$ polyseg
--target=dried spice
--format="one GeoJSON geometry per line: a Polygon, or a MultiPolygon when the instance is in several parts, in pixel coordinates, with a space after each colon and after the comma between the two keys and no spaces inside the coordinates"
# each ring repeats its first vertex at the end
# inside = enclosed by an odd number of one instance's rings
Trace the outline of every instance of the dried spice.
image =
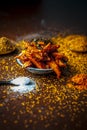
{"type": "Polygon", "coordinates": [[[29,92],[25,93],[20,93],[12,91],[11,88],[14,86],[0,86],[0,106],[1,104],[0,111],[0,128],[5,129],[9,129],[9,128],[13,130],[17,128],[22,130],[29,129],[35,130],[38,129],[44,129],[44,130],[48,129],[53,129],[57,130],[59,129],[70,130],[70,128],[74,129],[74,130],[82,128],[80,129],[86,129],[86,123],[85,123],[87,119],[86,112],[87,114],[87,91],[80,91],[76,89],[73,87],[69,88],[66,84],[66,81],[71,77],[78,73],[79,74],[83,72],[85,75],[87,72],[87,57],[86,59],[87,54],[79,54],[71,52],[67,47],[68,42],[64,42],[64,38],[60,38],[58,42],[58,38],[59,37],[55,38],[56,43],[63,41],[63,44],[61,43],[59,48],[60,52],[64,53],[68,58],[68,65],[70,65],[70,73],[68,69],[68,71],[63,71],[65,75],[62,75],[61,79],[58,80],[55,75],[55,74],[42,75],[38,75],[32,74],[27,71],[19,66],[16,62],[14,58],[16,54],[4,57],[0,57],[0,79],[9,79],[14,78],[20,76],[27,76],[33,79],[37,84],[37,89],[34,91],[29,92]],[[7,66],[9,67],[4,67],[7,66]]]}
{"type": "Polygon", "coordinates": [[[87,74],[77,74],[71,78],[71,80],[72,84],[68,84],[69,87],[74,87],[80,90],[82,90],[87,89],[87,74]]]}
{"type": "Polygon", "coordinates": [[[86,51],[87,47],[87,36],[81,35],[77,35],[73,34],[75,35],[69,35],[65,36],[59,35],[56,37],[52,38],[52,41],[56,44],[60,44],[59,52],[62,53],[66,54],[65,55],[68,59],[67,64],[69,64],[71,73],[71,76],[76,74],[79,73],[85,73],[86,75],[87,71],[87,52],[83,53],[79,53],[71,51],[70,48],[70,47],[74,49],[78,49],[80,52],[80,48],[82,48],[84,51],[84,47],[86,51]]]}
{"type": "Polygon", "coordinates": [[[13,43],[16,43],[11,40],[5,37],[1,37],[0,40],[0,54],[7,54],[12,52],[16,49],[16,45],[13,43]]]}

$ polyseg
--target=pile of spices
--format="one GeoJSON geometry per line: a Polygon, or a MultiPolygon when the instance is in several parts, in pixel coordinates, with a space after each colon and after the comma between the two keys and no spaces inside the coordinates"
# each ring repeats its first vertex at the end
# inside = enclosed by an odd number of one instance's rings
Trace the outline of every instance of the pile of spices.
{"type": "Polygon", "coordinates": [[[17,85],[19,86],[12,86],[11,89],[12,91],[22,93],[26,93],[32,91],[34,89],[35,89],[36,84],[35,83],[34,81],[26,77],[19,77],[11,81],[13,84],[17,85]]]}
{"type": "Polygon", "coordinates": [[[3,54],[7,54],[13,52],[16,48],[15,42],[5,37],[1,37],[0,40],[0,55],[3,54]]]}
{"type": "Polygon", "coordinates": [[[82,90],[87,89],[87,74],[77,74],[71,78],[71,80],[72,84],[68,84],[69,87],[74,87],[80,90],[82,90]]]}
{"type": "Polygon", "coordinates": [[[18,77],[16,78],[11,80],[11,84],[12,83],[16,85],[24,85],[29,84],[30,80],[28,77],[18,77]]]}
{"type": "Polygon", "coordinates": [[[65,54],[68,58],[68,62],[67,62],[70,67],[71,73],[71,75],[74,75],[78,73],[85,73],[86,75],[87,71],[87,54],[86,52],[84,53],[78,53],[73,51],[72,52],[70,48],[81,51],[84,50],[82,51],[86,51],[87,48],[87,38],[86,36],[78,35],[73,35],[63,36],[59,35],[59,36],[52,38],[52,41],[56,43],[56,44],[60,44],[59,52],[60,50],[60,52],[65,54]]]}

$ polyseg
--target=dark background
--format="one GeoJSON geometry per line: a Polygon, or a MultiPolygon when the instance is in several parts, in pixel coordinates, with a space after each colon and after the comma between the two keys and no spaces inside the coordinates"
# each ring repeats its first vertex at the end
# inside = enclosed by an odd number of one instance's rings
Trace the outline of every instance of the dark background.
{"type": "Polygon", "coordinates": [[[87,2],[83,0],[28,0],[30,1],[25,0],[21,1],[21,0],[10,0],[6,1],[2,1],[0,5],[0,36],[4,35],[7,36],[15,38],[16,34],[18,36],[27,34],[27,33],[40,31],[41,29],[46,30],[49,28],[54,29],[54,28],[59,31],[71,30],[72,32],[77,33],[83,33],[87,34],[87,2]]]}

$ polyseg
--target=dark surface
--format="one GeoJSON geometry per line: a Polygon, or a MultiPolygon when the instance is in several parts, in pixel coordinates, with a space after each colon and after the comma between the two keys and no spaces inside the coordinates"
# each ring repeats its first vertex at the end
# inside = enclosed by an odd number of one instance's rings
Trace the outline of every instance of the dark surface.
{"type": "MultiPolygon", "coordinates": [[[[64,130],[86,130],[87,126],[87,91],[79,92],[73,89],[70,89],[65,86],[60,87],[59,83],[63,84],[63,81],[58,81],[54,75],[40,76],[34,75],[30,73],[18,66],[14,58],[16,54],[12,53],[12,54],[4,56],[0,56],[0,79],[10,79],[14,77],[20,76],[28,76],[35,80],[40,88],[39,91],[35,91],[34,93],[26,94],[21,95],[21,94],[10,91],[11,86],[0,86],[0,130],[13,130],[18,129],[23,130],[27,129],[36,130],[54,130],[52,129],[59,130],[57,129],[64,130]]],[[[23,38],[27,39],[32,36],[36,36],[40,32],[45,32],[44,35],[47,36],[51,31],[51,34],[55,35],[60,32],[70,34],[87,34],[87,13],[86,2],[77,0],[71,1],[67,0],[62,1],[56,0],[41,0],[33,2],[28,3],[19,1],[21,3],[17,3],[14,0],[12,4],[8,0],[8,4],[3,2],[0,5],[0,37],[5,36],[14,40],[22,40],[23,38]]]]}

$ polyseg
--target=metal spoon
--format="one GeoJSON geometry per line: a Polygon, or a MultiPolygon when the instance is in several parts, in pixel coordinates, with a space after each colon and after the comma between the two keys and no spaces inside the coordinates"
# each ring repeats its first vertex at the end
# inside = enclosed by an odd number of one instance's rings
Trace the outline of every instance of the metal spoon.
{"type": "Polygon", "coordinates": [[[81,48],[81,50],[69,48],[70,51],[78,53],[86,53],[87,51],[87,49],[83,49],[83,51],[81,48]]]}
{"type": "Polygon", "coordinates": [[[6,80],[0,81],[0,85],[8,85],[8,84],[17,86],[22,85],[26,85],[30,83],[30,79],[27,77],[17,77],[17,78],[10,80],[4,81],[6,80]]]}

